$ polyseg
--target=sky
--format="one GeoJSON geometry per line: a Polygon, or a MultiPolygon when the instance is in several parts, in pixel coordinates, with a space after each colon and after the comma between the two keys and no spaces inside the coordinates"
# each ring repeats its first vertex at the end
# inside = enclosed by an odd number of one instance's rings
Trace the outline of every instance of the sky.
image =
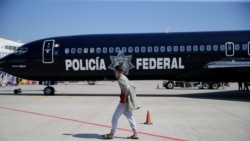
{"type": "Polygon", "coordinates": [[[114,1],[108,0],[0,0],[0,37],[25,43],[44,38],[58,36],[86,34],[138,33],[179,32],[213,31],[250,30],[250,0],[166,0],[158,0],[154,1],[146,0],[138,0],[134,1],[130,0],[118,0],[114,1]]]}

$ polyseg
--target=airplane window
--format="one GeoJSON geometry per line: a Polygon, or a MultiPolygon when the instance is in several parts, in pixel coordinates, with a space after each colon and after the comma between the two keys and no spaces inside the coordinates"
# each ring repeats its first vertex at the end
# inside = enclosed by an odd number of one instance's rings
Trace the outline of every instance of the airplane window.
{"type": "Polygon", "coordinates": [[[70,52],[69,48],[65,48],[65,54],[69,54],[69,50],[70,52]]]}
{"type": "Polygon", "coordinates": [[[174,46],[174,52],[178,52],[178,46],[174,46]]]}
{"type": "Polygon", "coordinates": [[[223,51],[225,50],[225,45],[220,45],[220,50],[223,51]]]}
{"type": "Polygon", "coordinates": [[[242,46],[242,50],[245,50],[243,51],[247,50],[247,44],[243,44],[242,46]]]}
{"type": "Polygon", "coordinates": [[[161,52],[165,52],[166,50],[165,46],[161,46],[160,48],[161,52]]]}
{"type": "Polygon", "coordinates": [[[204,45],[200,45],[200,51],[204,52],[205,50],[205,46],[204,45]]]}
{"type": "Polygon", "coordinates": [[[129,53],[133,53],[133,47],[129,47],[128,50],[129,53]]]}
{"type": "Polygon", "coordinates": [[[78,54],[81,54],[82,52],[82,48],[78,48],[77,51],[78,54]]]}
{"type": "Polygon", "coordinates": [[[139,47],[135,47],[135,52],[138,53],[139,51],[139,47]]]}
{"type": "Polygon", "coordinates": [[[167,46],[167,51],[170,52],[172,51],[172,47],[171,46],[167,46]]]}
{"type": "Polygon", "coordinates": [[[99,55],[101,52],[101,48],[99,46],[97,49],[96,47],[96,51],[99,55]]]}
{"type": "Polygon", "coordinates": [[[76,48],[71,48],[71,54],[75,54],[76,52],[76,48]]]}
{"type": "Polygon", "coordinates": [[[239,44],[235,44],[235,50],[238,50],[236,51],[240,50],[240,45],[239,44]]]}
{"type": "Polygon", "coordinates": [[[146,47],[144,46],[141,47],[141,52],[145,53],[146,51],[146,47]]]}
{"type": "Polygon", "coordinates": [[[213,51],[218,51],[218,45],[213,45],[213,51]]]}
{"type": "Polygon", "coordinates": [[[95,50],[92,46],[90,49],[90,53],[95,53],[95,50]]]}
{"type": "Polygon", "coordinates": [[[112,47],[109,48],[109,53],[114,53],[114,48],[112,47]]]}
{"type": "Polygon", "coordinates": [[[159,52],[159,47],[158,46],[154,46],[154,52],[159,52]]]}
{"type": "Polygon", "coordinates": [[[191,52],[192,48],[189,44],[187,47],[187,51],[190,52],[191,52]]]}
{"type": "Polygon", "coordinates": [[[185,47],[184,46],[180,46],[180,51],[183,52],[185,51],[185,47]]]}
{"type": "Polygon", "coordinates": [[[152,46],[148,46],[147,50],[150,54],[152,51],[152,46]]]}
{"type": "Polygon", "coordinates": [[[120,48],[121,47],[116,47],[116,53],[119,53],[121,51],[120,48]]]}
{"type": "Polygon", "coordinates": [[[107,47],[104,47],[103,49],[103,53],[107,53],[107,47]]]}
{"type": "Polygon", "coordinates": [[[87,54],[88,52],[88,48],[84,48],[84,53],[87,54]]]}
{"type": "Polygon", "coordinates": [[[122,47],[122,52],[125,53],[127,52],[127,48],[126,47],[122,47]]]}
{"type": "Polygon", "coordinates": [[[206,48],[207,51],[211,51],[212,49],[211,45],[207,45],[206,48]]]}
{"type": "Polygon", "coordinates": [[[193,46],[193,51],[196,52],[198,51],[198,46],[196,45],[193,46]]]}

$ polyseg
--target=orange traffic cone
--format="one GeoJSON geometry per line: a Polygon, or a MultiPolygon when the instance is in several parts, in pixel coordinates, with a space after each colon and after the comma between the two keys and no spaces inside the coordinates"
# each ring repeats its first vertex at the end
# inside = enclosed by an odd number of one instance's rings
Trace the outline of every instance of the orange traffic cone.
{"type": "Polygon", "coordinates": [[[147,110],[146,122],[143,124],[149,124],[147,125],[152,124],[153,124],[151,120],[151,116],[149,110],[147,110]]]}

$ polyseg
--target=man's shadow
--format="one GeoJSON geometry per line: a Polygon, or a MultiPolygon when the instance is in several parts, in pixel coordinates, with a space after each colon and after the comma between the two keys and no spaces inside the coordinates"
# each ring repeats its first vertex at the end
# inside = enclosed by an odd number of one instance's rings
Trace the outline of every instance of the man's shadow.
{"type": "Polygon", "coordinates": [[[98,134],[90,133],[85,133],[73,134],[69,134],[66,133],[62,135],[71,136],[77,138],[93,139],[102,139],[102,136],[98,134]]]}
{"type": "MultiPolygon", "coordinates": [[[[61,135],[76,137],[74,138],[78,138],[93,139],[104,139],[104,140],[106,139],[101,136],[103,135],[92,133],[85,133],[73,134],[69,134],[65,133],[61,135]]],[[[114,138],[127,139],[123,137],[117,137],[117,136],[114,138]]]]}

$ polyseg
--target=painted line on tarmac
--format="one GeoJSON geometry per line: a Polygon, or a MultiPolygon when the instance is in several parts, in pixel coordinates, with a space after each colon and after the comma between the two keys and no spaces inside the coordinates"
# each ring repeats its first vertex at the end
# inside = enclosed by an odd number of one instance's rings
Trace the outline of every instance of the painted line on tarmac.
{"type": "MultiPolygon", "coordinates": [[[[18,112],[29,114],[31,114],[39,116],[48,117],[56,119],[65,120],[75,122],[91,125],[96,126],[107,128],[111,128],[112,127],[107,125],[96,123],[90,122],[74,119],[62,117],[51,115],[44,114],[40,113],[34,112],[23,110],[12,108],[0,106],[1,110],[2,109],[18,112]]],[[[186,140],[172,137],[156,134],[144,132],[137,132],[140,134],[149,136],[159,138],[175,141],[188,141],[186,140]]],[[[119,130],[124,131],[131,132],[131,130],[123,128],[116,128],[119,130]]]]}

